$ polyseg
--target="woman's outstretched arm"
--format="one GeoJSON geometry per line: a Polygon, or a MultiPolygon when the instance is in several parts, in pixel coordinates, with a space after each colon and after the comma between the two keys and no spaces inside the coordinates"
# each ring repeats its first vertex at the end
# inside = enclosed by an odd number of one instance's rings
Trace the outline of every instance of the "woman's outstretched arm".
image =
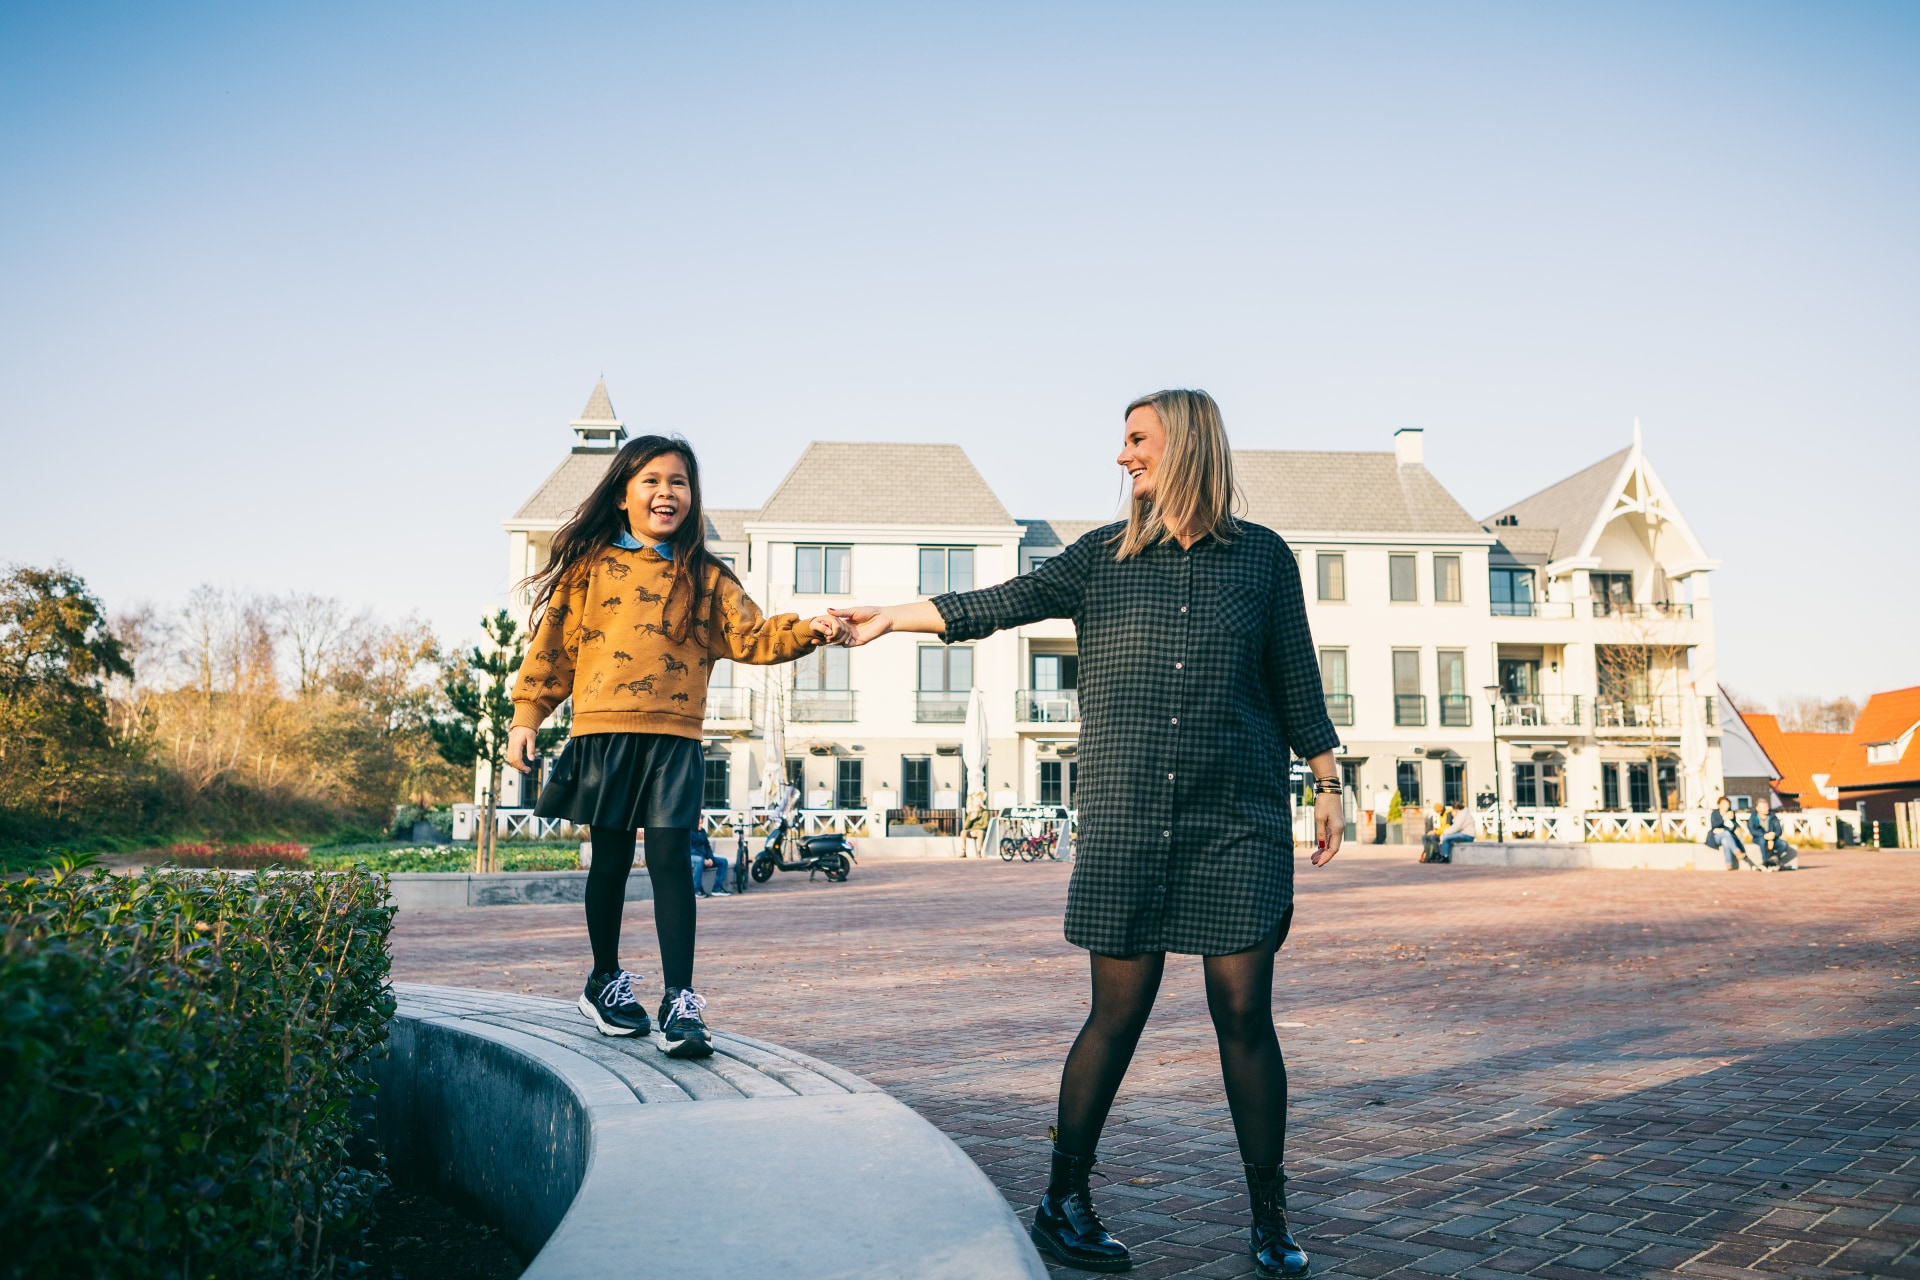
{"type": "Polygon", "coordinates": [[[852,624],[851,635],[840,642],[851,646],[862,645],[891,631],[933,634],[944,634],[946,627],[945,619],[931,601],[916,601],[887,607],[858,606],[846,609],[835,608],[830,611],[833,616],[852,624]]]}

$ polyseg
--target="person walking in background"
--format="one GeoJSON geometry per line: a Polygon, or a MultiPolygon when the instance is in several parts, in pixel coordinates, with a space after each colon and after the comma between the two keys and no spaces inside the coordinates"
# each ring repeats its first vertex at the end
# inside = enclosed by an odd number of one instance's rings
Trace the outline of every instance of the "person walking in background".
{"type": "Polygon", "coordinates": [[[1088,1189],[1099,1137],[1154,1003],[1169,952],[1200,955],[1231,1115],[1252,1202],[1251,1256],[1260,1277],[1304,1276],[1309,1264],[1288,1223],[1283,1165],[1288,1083],[1271,1011],[1274,966],[1293,914],[1292,794],[1284,773],[1288,750],[1308,763],[1314,778],[1315,867],[1337,854],[1345,828],[1334,750],[1339,739],[1328,717],[1294,555],[1278,534],[1236,517],[1232,456],[1217,407],[1203,391],[1166,391],[1128,405],[1119,462],[1131,479],[1128,519],[1090,533],[1031,572],[995,586],[896,606],[834,610],[865,644],[891,631],[935,634],[954,644],[1049,618],[1071,618],[1079,636],[1081,722],[1077,844],[1065,918],[1066,939],[1090,952],[1091,1009],[1062,1070],[1049,1183],[1030,1228],[1036,1244],[1068,1267],[1126,1271],[1131,1255],[1101,1224],[1088,1189]]]}
{"type": "Polygon", "coordinates": [[[1739,821],[1728,798],[1722,795],[1716,802],[1716,807],[1710,815],[1709,828],[1706,843],[1722,851],[1727,871],[1737,871],[1743,862],[1757,870],[1762,868],[1749,857],[1739,832],[1739,821]]]}
{"type": "Polygon", "coordinates": [[[1797,870],[1797,855],[1793,847],[1785,841],[1783,826],[1778,816],[1773,813],[1770,799],[1763,797],[1755,801],[1755,808],[1748,816],[1746,825],[1749,837],[1764,866],[1771,870],[1797,870]]]}
{"type": "Polygon", "coordinates": [[[726,887],[730,864],[728,859],[714,850],[704,829],[696,827],[690,834],[690,854],[693,885],[696,897],[731,896],[730,890],[726,887]],[[703,888],[703,874],[707,868],[714,870],[711,890],[703,888]]]}
{"type": "Polygon", "coordinates": [[[573,517],[555,533],[547,565],[521,585],[532,587],[532,639],[512,689],[514,718],[506,749],[507,764],[528,771],[538,728],[561,702],[572,698],[571,736],[536,804],[535,814],[590,827],[593,855],[585,891],[585,913],[593,964],[577,1006],[600,1032],[609,1036],[650,1035],[651,1021],[617,953],[626,882],[634,859],[637,829],[642,828],[665,986],[658,1012],[661,1051],[682,1059],[712,1054],[703,998],[692,987],[696,920],[690,834],[699,826],[704,780],[702,729],[708,678],[715,659],[770,665],[795,659],[841,631],[829,615],[804,624],[794,613],[764,618],[728,565],[707,551],[696,460],[685,440],[647,434],[626,443],[573,517]]]}

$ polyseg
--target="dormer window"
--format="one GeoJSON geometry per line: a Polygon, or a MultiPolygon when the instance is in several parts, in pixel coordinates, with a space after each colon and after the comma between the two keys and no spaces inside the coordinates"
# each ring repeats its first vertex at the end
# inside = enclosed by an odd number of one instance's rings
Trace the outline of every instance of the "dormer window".
{"type": "Polygon", "coordinates": [[[1912,726],[1897,739],[1870,743],[1866,747],[1868,765],[1884,765],[1897,764],[1902,760],[1919,724],[1912,726]]]}

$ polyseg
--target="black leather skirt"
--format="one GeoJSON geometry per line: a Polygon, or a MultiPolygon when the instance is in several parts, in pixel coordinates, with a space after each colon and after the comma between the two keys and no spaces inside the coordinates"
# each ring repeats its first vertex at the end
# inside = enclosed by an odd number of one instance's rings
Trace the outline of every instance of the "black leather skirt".
{"type": "Polygon", "coordinates": [[[689,829],[699,827],[705,777],[704,754],[700,740],[668,735],[617,732],[574,737],[568,741],[534,807],[538,817],[564,819],[577,824],[632,830],[650,827],[689,829]]]}

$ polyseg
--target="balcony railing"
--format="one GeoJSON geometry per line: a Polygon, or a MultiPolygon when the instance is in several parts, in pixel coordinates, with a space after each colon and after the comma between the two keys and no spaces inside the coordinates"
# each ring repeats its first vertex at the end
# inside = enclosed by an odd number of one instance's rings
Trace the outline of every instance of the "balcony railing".
{"type": "Polygon", "coordinates": [[[791,721],[809,723],[852,722],[855,718],[855,701],[853,691],[794,690],[791,695],[791,721]]]}
{"type": "Polygon", "coordinates": [[[1504,695],[1495,707],[1496,725],[1502,728],[1570,727],[1583,725],[1582,695],[1547,694],[1543,695],[1504,695]]]}
{"type": "Polygon", "coordinates": [[[1462,694],[1446,694],[1439,697],[1440,726],[1460,728],[1471,727],[1472,721],[1472,699],[1470,695],[1462,694]]]}
{"type": "Polygon", "coordinates": [[[1332,724],[1338,726],[1352,726],[1354,723],[1353,696],[1348,694],[1328,693],[1324,695],[1327,714],[1332,724]]]}
{"type": "Polygon", "coordinates": [[[1078,691],[1074,689],[1060,690],[1021,690],[1016,693],[1015,721],[1022,723],[1075,723],[1080,719],[1078,691]]]}
{"type": "Polygon", "coordinates": [[[1395,694],[1394,699],[1394,718],[1396,726],[1409,727],[1424,726],[1427,722],[1425,696],[1417,694],[1395,694]]]}
{"type": "MultiPolygon", "coordinates": [[[[1630,731],[1654,729],[1678,732],[1683,726],[1683,699],[1677,695],[1655,695],[1642,697],[1597,697],[1594,703],[1594,725],[1599,730],[1630,731]]],[[[1703,723],[1712,723],[1704,718],[1711,711],[1703,706],[1703,723]]]]}
{"type": "Polygon", "coordinates": [[[1552,619],[1571,619],[1574,615],[1574,604],[1564,601],[1491,601],[1490,612],[1493,616],[1547,618],[1552,619]]]}
{"type": "Polygon", "coordinates": [[[1693,604],[1682,602],[1661,602],[1639,603],[1616,601],[1605,599],[1594,599],[1591,603],[1593,616],[1597,618],[1606,617],[1632,618],[1651,617],[1693,618],[1693,604]]]}
{"type": "Polygon", "coordinates": [[[968,703],[971,697],[971,690],[928,691],[916,691],[916,721],[923,722],[954,723],[965,721],[968,703]]]}
{"type": "Polygon", "coordinates": [[[720,721],[751,721],[753,717],[753,690],[749,688],[709,688],[706,701],[705,720],[709,722],[720,721]]]}

